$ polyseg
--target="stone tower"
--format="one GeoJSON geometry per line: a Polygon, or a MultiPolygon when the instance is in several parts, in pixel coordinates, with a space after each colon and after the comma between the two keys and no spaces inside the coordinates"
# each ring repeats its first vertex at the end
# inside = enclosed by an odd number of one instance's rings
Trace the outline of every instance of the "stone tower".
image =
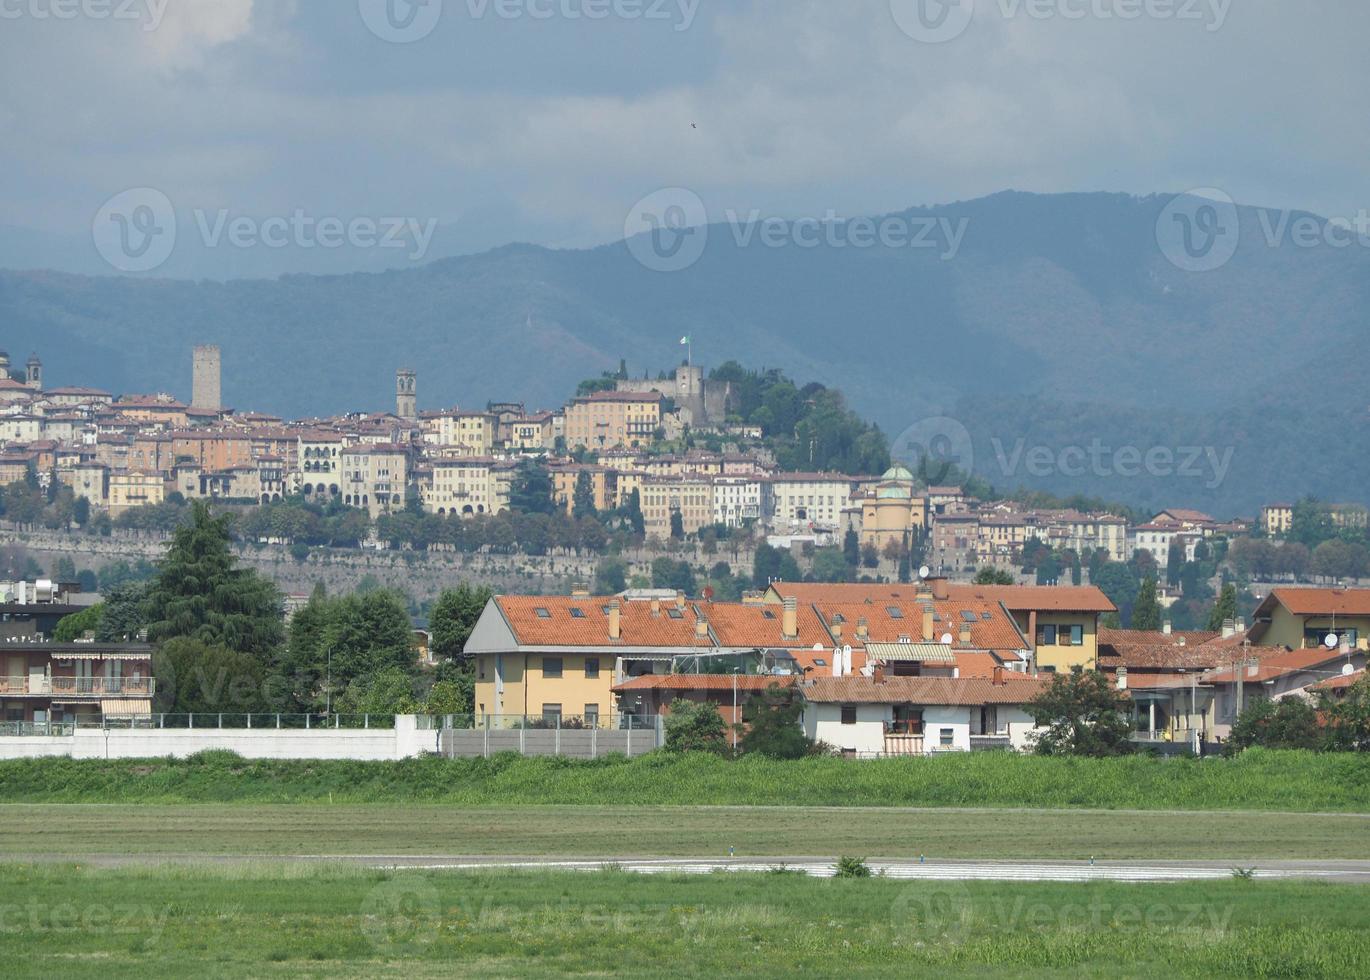
{"type": "Polygon", "coordinates": [[[417,420],[416,371],[408,369],[397,370],[396,381],[396,415],[402,419],[417,420]]]}
{"type": "Polygon", "coordinates": [[[193,348],[193,374],[192,407],[202,409],[217,411],[221,408],[221,357],[220,348],[216,345],[204,345],[193,348]]]}
{"type": "Polygon", "coordinates": [[[42,363],[36,354],[31,355],[26,364],[26,383],[32,389],[41,391],[42,387],[42,363]]]}

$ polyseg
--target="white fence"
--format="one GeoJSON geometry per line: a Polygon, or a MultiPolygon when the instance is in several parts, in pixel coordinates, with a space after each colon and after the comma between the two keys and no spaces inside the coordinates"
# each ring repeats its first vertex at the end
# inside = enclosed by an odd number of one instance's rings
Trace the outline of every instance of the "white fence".
{"type": "Polygon", "coordinates": [[[87,759],[183,758],[207,750],[230,750],[248,759],[357,760],[398,760],[440,751],[438,730],[421,726],[416,715],[395,716],[393,728],[323,728],[297,729],[264,727],[244,728],[170,728],[62,727],[53,734],[26,734],[0,738],[0,759],[53,756],[87,759]]]}

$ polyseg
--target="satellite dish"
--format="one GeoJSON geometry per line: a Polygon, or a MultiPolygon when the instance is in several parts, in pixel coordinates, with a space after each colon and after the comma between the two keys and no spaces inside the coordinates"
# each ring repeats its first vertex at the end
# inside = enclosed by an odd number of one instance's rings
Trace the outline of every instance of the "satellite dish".
{"type": "Polygon", "coordinates": [[[919,568],[919,578],[925,580],[931,576],[930,566],[924,565],[919,568]]]}
{"type": "Polygon", "coordinates": [[[1342,676],[1350,676],[1356,672],[1354,666],[1349,662],[1342,667],[1342,676]]]}
{"type": "Polygon", "coordinates": [[[1334,633],[1329,633],[1326,637],[1324,641],[1325,646],[1329,649],[1336,649],[1339,644],[1339,637],[1334,633]]]}
{"type": "Polygon", "coordinates": [[[953,638],[952,634],[948,633],[944,633],[941,637],[941,643],[944,645],[951,645],[953,642],[953,638]]]}

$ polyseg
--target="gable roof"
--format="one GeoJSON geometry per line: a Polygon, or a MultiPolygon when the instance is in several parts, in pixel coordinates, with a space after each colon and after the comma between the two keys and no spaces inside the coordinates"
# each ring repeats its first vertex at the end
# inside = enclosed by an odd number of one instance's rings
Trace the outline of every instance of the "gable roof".
{"type": "Polygon", "coordinates": [[[953,598],[982,598],[1003,603],[1010,611],[1092,612],[1099,613],[1117,612],[1117,608],[1097,586],[1010,586],[964,585],[948,585],[948,594],[953,598]]]}
{"type": "Polygon", "coordinates": [[[829,649],[833,644],[833,639],[812,606],[800,605],[797,611],[798,637],[786,638],[783,634],[783,608],[778,605],[756,605],[737,603],[699,603],[697,608],[706,618],[720,646],[810,650],[817,644],[829,649]]]}
{"type": "Polygon", "coordinates": [[[1322,616],[1339,615],[1370,616],[1370,589],[1345,589],[1282,587],[1273,589],[1257,610],[1257,617],[1268,616],[1273,609],[1273,603],[1277,602],[1285,607],[1291,614],[1299,616],[1322,616]]]}
{"type": "Polygon", "coordinates": [[[661,602],[655,615],[650,601],[620,601],[611,597],[530,596],[499,596],[492,600],[503,617],[519,646],[536,647],[711,647],[715,646],[712,639],[698,640],[695,630],[697,614],[689,602],[680,610],[674,602],[661,602]],[[609,635],[609,617],[604,608],[614,601],[621,602],[621,638],[613,641],[609,635]]]}
{"type": "MultiPolygon", "coordinates": [[[[1328,650],[1324,648],[1312,648],[1295,650],[1280,650],[1259,660],[1255,666],[1240,670],[1242,680],[1247,683],[1261,682],[1307,671],[1313,671],[1328,665],[1350,662],[1346,654],[1338,650],[1328,650]]],[[[1202,679],[1207,683],[1235,683],[1238,671],[1229,667],[1208,672],[1202,679]]]]}

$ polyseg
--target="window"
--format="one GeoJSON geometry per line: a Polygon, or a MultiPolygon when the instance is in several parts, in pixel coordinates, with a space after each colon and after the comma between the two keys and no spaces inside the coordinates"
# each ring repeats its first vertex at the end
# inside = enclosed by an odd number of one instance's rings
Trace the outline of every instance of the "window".
{"type": "Polygon", "coordinates": [[[536,616],[541,619],[551,619],[551,612],[545,607],[536,607],[535,612],[536,616]]]}
{"type": "Polygon", "coordinates": [[[1037,645],[1042,646],[1051,646],[1057,644],[1057,627],[1054,625],[1039,625],[1037,636],[1037,645]]]}
{"type": "Polygon", "coordinates": [[[954,729],[948,728],[941,728],[939,736],[939,745],[942,747],[954,747],[954,729]]]}
{"type": "Polygon", "coordinates": [[[823,658],[814,658],[814,662],[815,666],[822,667],[827,667],[827,661],[823,658]]]}
{"type": "Polygon", "coordinates": [[[573,619],[585,619],[585,613],[583,609],[579,607],[570,607],[570,614],[573,619]]]}
{"type": "Polygon", "coordinates": [[[563,659],[559,657],[542,657],[542,674],[544,678],[555,678],[560,679],[563,675],[563,659]]]}
{"type": "Polygon", "coordinates": [[[844,705],[841,709],[841,725],[855,725],[857,722],[857,708],[853,705],[844,705]]]}
{"type": "Polygon", "coordinates": [[[679,620],[684,618],[683,612],[677,608],[673,607],[668,610],[668,617],[674,619],[679,620]]]}
{"type": "Polygon", "coordinates": [[[561,722],[562,710],[561,704],[548,704],[544,703],[542,710],[542,719],[545,724],[559,727],[561,722]]]}
{"type": "Polygon", "coordinates": [[[585,677],[588,679],[598,679],[600,672],[600,660],[597,658],[586,658],[585,663],[585,677]]]}
{"type": "Polygon", "coordinates": [[[977,617],[974,611],[967,610],[962,610],[961,615],[964,622],[973,623],[977,621],[977,617]]]}
{"type": "Polygon", "coordinates": [[[891,619],[903,619],[903,612],[898,606],[887,606],[887,612],[891,619]]]}
{"type": "Polygon", "coordinates": [[[1070,628],[1070,643],[1074,646],[1079,646],[1083,645],[1084,639],[1083,625],[1072,625],[1070,628]]]}
{"type": "Polygon", "coordinates": [[[583,720],[586,728],[594,728],[598,727],[599,717],[599,705],[596,703],[592,704],[588,703],[584,706],[583,720]]]}

